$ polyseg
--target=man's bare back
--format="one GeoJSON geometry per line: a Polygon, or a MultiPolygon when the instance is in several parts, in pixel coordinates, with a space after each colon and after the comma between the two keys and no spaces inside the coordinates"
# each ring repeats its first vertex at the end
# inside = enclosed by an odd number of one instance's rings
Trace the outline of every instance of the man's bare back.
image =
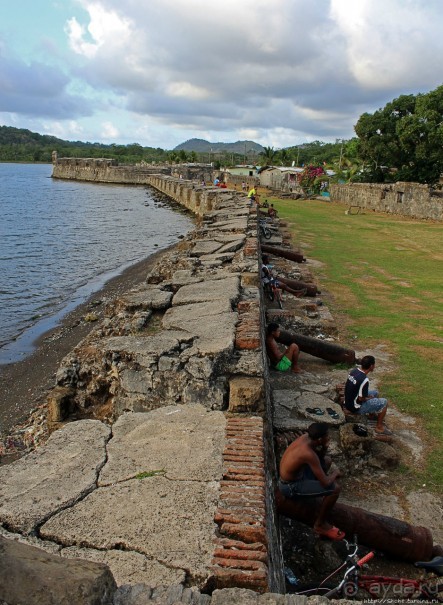
{"type": "Polygon", "coordinates": [[[308,429],[307,433],[297,438],[285,451],[280,462],[280,472],[279,489],[285,498],[297,500],[305,498],[323,498],[314,524],[314,531],[318,534],[334,540],[340,540],[344,538],[345,533],[328,523],[326,519],[327,515],[339,497],[340,487],[335,481],[341,474],[339,470],[335,470],[329,474],[330,458],[325,456],[329,440],[328,425],[324,423],[313,423],[308,429]]]}
{"type": "Polygon", "coordinates": [[[297,479],[304,465],[308,465],[311,469],[314,475],[324,487],[330,484],[336,479],[334,472],[331,476],[327,476],[322,468],[319,456],[312,446],[312,441],[306,433],[293,442],[286,450],[280,462],[280,477],[285,481],[293,481],[297,479]]]}

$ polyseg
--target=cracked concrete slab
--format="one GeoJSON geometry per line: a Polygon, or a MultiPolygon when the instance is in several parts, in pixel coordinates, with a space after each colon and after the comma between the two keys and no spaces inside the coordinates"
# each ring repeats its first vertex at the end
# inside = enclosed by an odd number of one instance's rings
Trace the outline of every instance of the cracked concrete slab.
{"type": "Polygon", "coordinates": [[[239,277],[235,276],[222,279],[208,280],[196,285],[189,285],[181,287],[173,298],[173,306],[194,303],[212,301],[220,299],[224,300],[228,299],[232,302],[238,298],[239,286],[239,277]]]}
{"type": "Polygon", "coordinates": [[[140,553],[117,550],[102,550],[74,547],[68,547],[61,550],[60,556],[72,559],[82,559],[106,564],[110,569],[118,586],[123,585],[130,585],[142,583],[151,586],[178,584],[183,583],[186,575],[184,569],[176,569],[168,567],[140,553]]]}
{"type": "Polygon", "coordinates": [[[168,309],[163,317],[162,322],[163,327],[167,329],[173,329],[180,326],[180,329],[185,326],[187,321],[201,318],[214,316],[219,314],[232,312],[231,306],[229,300],[220,299],[215,301],[198,303],[186,305],[182,305],[168,309]]]}
{"type": "Polygon", "coordinates": [[[232,251],[228,253],[219,253],[204,255],[199,258],[203,262],[201,263],[208,262],[216,261],[218,260],[223,262],[221,263],[227,263],[233,260],[233,259],[235,255],[232,251]]]}
{"type": "Polygon", "coordinates": [[[24,533],[29,533],[52,515],[75,502],[96,487],[98,473],[106,460],[106,445],[111,433],[110,428],[99,421],[91,420],[83,420],[70,423],[50,436],[46,445],[11,464],[0,468],[0,522],[12,529],[24,533]]]}
{"type": "Polygon", "coordinates": [[[226,420],[222,412],[209,411],[200,404],[181,406],[169,406],[145,413],[128,413],[121,416],[113,426],[113,437],[108,446],[108,460],[101,472],[98,483],[101,487],[134,478],[139,473],[161,470],[169,480],[185,480],[208,481],[222,478],[222,453],[224,448],[226,420]]]}
{"type": "Polygon", "coordinates": [[[217,241],[205,240],[196,240],[190,253],[191,256],[200,256],[213,253],[221,248],[221,244],[217,241]]]}
{"type": "MultiPolygon", "coordinates": [[[[193,339],[193,346],[186,351],[186,355],[213,355],[232,350],[235,337],[235,327],[239,316],[231,310],[231,300],[238,294],[239,277],[231,277],[212,280],[203,284],[205,294],[196,295],[202,297],[204,301],[191,304],[184,303],[188,300],[189,292],[182,296],[183,303],[168,309],[163,318],[162,324],[165,329],[172,330],[182,330],[188,332],[193,339]]],[[[188,288],[184,287],[177,294],[188,288]]]]}
{"type": "Polygon", "coordinates": [[[189,343],[193,340],[188,333],[183,331],[163,331],[154,335],[140,336],[120,336],[108,338],[103,341],[102,348],[104,350],[132,355],[153,356],[157,358],[161,356],[174,351],[179,352],[181,343],[189,343]]]}
{"type": "Polygon", "coordinates": [[[116,485],[97,489],[79,503],[51,518],[41,529],[41,536],[67,546],[79,545],[100,550],[121,549],[137,552],[173,569],[186,570],[188,578],[195,584],[202,585],[209,575],[213,550],[213,540],[216,527],[213,520],[218,500],[219,485],[217,481],[206,482],[192,481],[172,481],[162,476],[153,476],[141,480],[135,479],[116,485]]]}
{"type": "Polygon", "coordinates": [[[128,311],[133,311],[137,309],[159,310],[168,308],[172,299],[172,292],[167,291],[149,285],[144,288],[128,293],[120,298],[120,304],[123,304],[128,311]]]}
{"type": "Polygon", "coordinates": [[[221,248],[217,250],[217,256],[221,254],[233,252],[235,252],[241,248],[244,244],[246,238],[242,236],[242,238],[232,241],[223,245],[221,248]]]}
{"type": "MultiPolygon", "coordinates": [[[[214,356],[223,353],[230,352],[234,349],[235,328],[238,318],[237,313],[223,313],[205,318],[190,320],[177,320],[173,322],[174,327],[188,330],[190,334],[196,337],[191,348],[186,351],[186,355],[207,355],[214,356]]],[[[171,324],[172,318],[170,318],[171,324]]]]}
{"type": "Polygon", "coordinates": [[[178,270],[174,272],[172,276],[171,283],[175,286],[181,286],[198,283],[203,281],[203,276],[196,276],[193,271],[188,269],[178,270]]]}

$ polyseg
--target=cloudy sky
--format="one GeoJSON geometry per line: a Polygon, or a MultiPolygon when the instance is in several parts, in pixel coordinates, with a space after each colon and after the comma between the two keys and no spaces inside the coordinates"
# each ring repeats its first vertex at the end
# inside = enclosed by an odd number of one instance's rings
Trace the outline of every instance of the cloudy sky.
{"type": "Polygon", "coordinates": [[[278,148],[314,140],[332,141],[353,136],[355,120],[365,111],[372,112],[400,94],[427,92],[443,83],[443,0],[11,0],[0,0],[0,125],[14,126],[71,140],[124,144],[133,143],[169,149],[192,137],[228,142],[246,138],[278,148]]]}

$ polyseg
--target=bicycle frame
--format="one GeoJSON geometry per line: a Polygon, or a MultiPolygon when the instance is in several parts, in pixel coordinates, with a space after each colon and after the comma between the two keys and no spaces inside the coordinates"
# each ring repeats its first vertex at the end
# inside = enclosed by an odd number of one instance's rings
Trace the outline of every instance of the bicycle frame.
{"type": "Polygon", "coordinates": [[[415,579],[377,575],[361,574],[361,568],[375,556],[372,551],[358,560],[357,555],[358,547],[357,543],[351,544],[344,539],[349,552],[350,546],[354,547],[353,552],[348,554],[345,561],[331,573],[315,588],[311,588],[295,593],[308,595],[321,594],[329,598],[337,595],[344,598],[351,598],[356,596],[359,589],[364,590],[375,600],[386,601],[395,601],[417,599],[435,602],[442,602],[440,595],[443,591],[443,585],[436,576],[415,579]],[[342,579],[335,588],[331,588],[325,584],[339,573],[346,569],[342,579]],[[436,582],[434,586],[433,582],[434,578],[436,582]]]}

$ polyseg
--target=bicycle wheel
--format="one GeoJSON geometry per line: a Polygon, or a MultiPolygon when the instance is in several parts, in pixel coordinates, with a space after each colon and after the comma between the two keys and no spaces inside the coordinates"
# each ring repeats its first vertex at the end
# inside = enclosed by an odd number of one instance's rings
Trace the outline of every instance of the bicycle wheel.
{"type": "Polygon", "coordinates": [[[272,237],[272,233],[270,229],[264,226],[262,228],[263,235],[265,239],[269,239],[272,237]]]}

